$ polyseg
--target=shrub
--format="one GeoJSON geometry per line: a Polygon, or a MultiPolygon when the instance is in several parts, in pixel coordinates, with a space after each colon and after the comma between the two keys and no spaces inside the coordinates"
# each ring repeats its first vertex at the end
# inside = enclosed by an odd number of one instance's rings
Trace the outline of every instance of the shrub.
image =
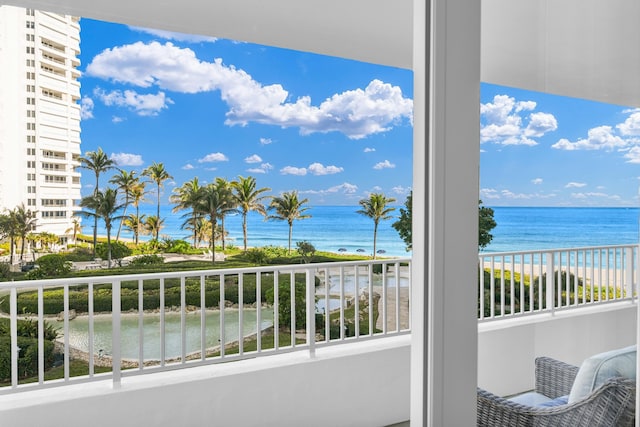
{"type": "Polygon", "coordinates": [[[296,243],[297,251],[301,256],[305,263],[309,263],[312,259],[316,251],[315,247],[311,243],[307,241],[301,241],[296,243]]]}
{"type": "Polygon", "coordinates": [[[135,258],[131,261],[130,265],[135,266],[141,266],[154,265],[163,264],[164,260],[161,256],[153,254],[149,254],[145,255],[142,255],[135,258]]]}
{"type": "Polygon", "coordinates": [[[10,279],[11,277],[11,269],[10,264],[6,263],[0,263],[0,280],[2,281],[6,281],[10,279]]]}
{"type": "Polygon", "coordinates": [[[269,257],[264,249],[256,248],[251,248],[245,253],[245,257],[247,261],[252,263],[256,265],[260,265],[268,263],[269,257]]]}
{"type": "MultiPolygon", "coordinates": [[[[282,277],[278,287],[278,326],[288,329],[291,325],[291,290],[290,281],[282,277]]],[[[304,275],[296,275],[296,282],[294,286],[295,292],[295,322],[296,328],[304,328],[306,325],[306,288],[304,275]],[[298,276],[302,276],[302,281],[298,280],[298,276]]],[[[267,300],[270,304],[274,304],[275,297],[274,293],[275,285],[266,290],[266,296],[267,300]]]]}
{"type": "Polygon", "coordinates": [[[81,262],[92,261],[94,257],[91,248],[77,246],[70,252],[64,254],[66,260],[74,262],[81,262]]]}
{"type": "MultiPolygon", "coordinates": [[[[122,258],[132,255],[132,251],[125,243],[115,241],[111,243],[111,259],[116,261],[118,265],[122,266],[122,258]]],[[[101,243],[96,246],[96,253],[100,258],[104,259],[108,259],[108,245],[105,243],[101,243]]]]}
{"type": "Polygon", "coordinates": [[[65,255],[57,254],[49,254],[38,258],[35,262],[38,268],[30,271],[26,276],[30,279],[40,279],[46,277],[58,277],[68,275],[71,270],[71,263],[67,260],[65,255]]]}
{"type": "MultiPolygon", "coordinates": [[[[18,374],[20,378],[37,375],[38,371],[38,351],[37,322],[29,320],[25,321],[19,319],[17,332],[18,336],[18,346],[20,350],[18,358],[18,374]]],[[[0,380],[7,380],[11,378],[11,339],[9,335],[9,319],[0,319],[0,380]]],[[[53,327],[45,322],[45,330],[44,353],[45,369],[51,368],[54,360],[54,345],[52,341],[56,338],[57,333],[53,327]]]]}
{"type": "Polygon", "coordinates": [[[192,252],[192,247],[187,241],[183,240],[170,240],[166,246],[165,251],[169,253],[173,253],[186,254],[192,252]]]}

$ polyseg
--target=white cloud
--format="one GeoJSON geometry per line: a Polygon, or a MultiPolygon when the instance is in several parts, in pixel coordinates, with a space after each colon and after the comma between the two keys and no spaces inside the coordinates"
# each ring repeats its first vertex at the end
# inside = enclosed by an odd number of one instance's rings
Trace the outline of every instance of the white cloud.
{"type": "Polygon", "coordinates": [[[111,106],[126,107],[142,116],[155,116],[162,110],[168,108],[168,104],[173,104],[172,100],[166,96],[164,92],[160,92],[157,94],[140,94],[132,90],[124,90],[126,91],[115,90],[108,93],[100,88],[95,88],[93,93],[98,98],[107,106],[111,106]]]}
{"type": "Polygon", "coordinates": [[[308,194],[319,195],[334,194],[339,193],[347,195],[355,195],[358,189],[357,185],[351,184],[345,181],[345,183],[330,187],[330,188],[322,190],[307,190],[298,192],[301,194],[308,194]]]}
{"type": "Polygon", "coordinates": [[[410,193],[411,189],[411,187],[396,186],[392,188],[392,192],[395,194],[400,195],[407,195],[410,193]]]}
{"type": "Polygon", "coordinates": [[[611,195],[601,192],[588,192],[584,193],[572,193],[571,196],[573,198],[583,200],[595,199],[599,199],[620,200],[620,196],[616,195],[611,195]]]}
{"type": "Polygon", "coordinates": [[[536,179],[532,179],[531,181],[534,185],[538,185],[543,183],[543,179],[541,178],[534,178],[536,179]]]}
{"type": "Polygon", "coordinates": [[[109,158],[114,161],[118,166],[140,166],[144,163],[142,159],[141,155],[136,154],[124,153],[112,153],[109,158]]]}
{"type": "Polygon", "coordinates": [[[587,138],[572,142],[564,138],[552,145],[552,148],[571,151],[576,150],[598,150],[602,149],[610,151],[614,149],[619,149],[627,146],[628,142],[613,133],[613,130],[611,126],[599,126],[589,130],[587,138]]]}
{"type": "Polygon", "coordinates": [[[250,164],[263,162],[262,161],[262,158],[256,154],[252,154],[254,155],[248,157],[244,159],[245,162],[250,164]]]}
{"type": "Polygon", "coordinates": [[[190,170],[194,169],[194,166],[191,164],[189,163],[185,165],[180,169],[185,170],[190,170]]]}
{"type": "Polygon", "coordinates": [[[621,134],[627,136],[640,136],[640,109],[634,109],[624,111],[630,113],[629,117],[622,123],[616,126],[620,131],[621,134]]]}
{"type": "Polygon", "coordinates": [[[87,97],[82,97],[80,103],[80,109],[81,119],[84,120],[90,119],[94,117],[93,114],[94,103],[92,99],[87,97]]]}
{"type": "Polygon", "coordinates": [[[196,43],[205,42],[212,43],[217,41],[217,38],[214,37],[198,35],[182,33],[178,33],[169,31],[130,26],[129,29],[135,31],[144,33],[149,34],[156,37],[167,40],[173,40],[183,42],[196,43]]]}
{"type": "Polygon", "coordinates": [[[311,164],[308,168],[309,172],[315,175],[328,175],[343,172],[343,168],[331,165],[325,166],[320,163],[315,163],[311,164]]]}
{"type": "Polygon", "coordinates": [[[377,151],[375,149],[375,148],[366,147],[363,151],[366,153],[373,152],[377,151]]]}
{"type": "Polygon", "coordinates": [[[626,163],[640,164],[640,148],[639,146],[635,146],[631,148],[624,154],[624,158],[628,159],[626,163]]]}
{"type": "Polygon", "coordinates": [[[112,116],[112,122],[115,123],[119,123],[124,121],[125,119],[125,118],[117,116],[112,116]]]}
{"type": "Polygon", "coordinates": [[[273,142],[271,138],[260,138],[259,142],[260,142],[261,145],[268,145],[272,143],[273,142]]]}
{"type": "Polygon", "coordinates": [[[307,169],[305,168],[299,168],[291,166],[286,166],[280,170],[281,174],[286,175],[292,175],[303,176],[307,174],[307,169]]]}
{"type": "Polygon", "coordinates": [[[263,163],[259,166],[261,167],[247,169],[248,172],[253,173],[265,174],[267,173],[274,168],[270,163],[263,163]]]}
{"type": "Polygon", "coordinates": [[[480,190],[480,199],[485,200],[511,200],[509,201],[518,200],[525,200],[548,199],[557,197],[557,194],[553,193],[543,193],[539,192],[533,193],[519,193],[506,189],[498,190],[491,188],[485,188],[480,190]]]}
{"type": "Polygon", "coordinates": [[[532,113],[530,116],[530,120],[528,125],[523,134],[528,137],[541,137],[546,133],[551,131],[555,131],[558,127],[556,118],[551,114],[539,112],[540,113],[532,113]]]}
{"type": "Polygon", "coordinates": [[[499,193],[497,190],[490,188],[485,188],[480,190],[480,198],[483,199],[499,199],[500,197],[499,193]]]}
{"type": "Polygon", "coordinates": [[[382,162],[380,162],[376,164],[373,168],[377,170],[379,170],[389,168],[395,168],[396,165],[391,163],[389,160],[385,160],[382,162]]]}
{"type": "Polygon", "coordinates": [[[565,185],[565,188],[581,188],[586,186],[587,185],[586,183],[578,182],[570,182],[565,185]]]}
{"type": "Polygon", "coordinates": [[[96,56],[87,67],[87,75],[146,88],[156,86],[164,90],[191,93],[219,90],[221,98],[229,107],[225,123],[229,125],[246,125],[252,122],[287,127],[298,127],[301,134],[341,132],[351,139],[359,139],[374,134],[388,131],[404,119],[412,120],[413,100],[404,97],[400,88],[376,79],[371,81],[364,89],[359,88],[332,95],[317,106],[312,105],[310,96],[302,96],[291,103],[289,92],[279,84],[263,85],[255,80],[245,71],[225,65],[220,58],[210,62],[199,60],[192,49],[178,47],[169,42],[163,44],[156,42],[146,43],[139,42],[105,50],[96,56]]]}
{"type": "Polygon", "coordinates": [[[527,145],[531,146],[539,144],[531,137],[541,137],[545,134],[557,129],[557,121],[552,114],[539,112],[532,113],[527,117],[528,125],[523,124],[524,119],[521,113],[532,111],[536,108],[536,103],[532,101],[524,101],[516,102],[515,98],[505,95],[496,95],[492,101],[480,106],[481,116],[481,142],[491,142],[503,145],[527,145]]]}
{"type": "Polygon", "coordinates": [[[225,154],[218,152],[214,153],[207,154],[204,158],[198,159],[199,164],[200,163],[219,162],[227,161],[229,160],[225,154]]]}

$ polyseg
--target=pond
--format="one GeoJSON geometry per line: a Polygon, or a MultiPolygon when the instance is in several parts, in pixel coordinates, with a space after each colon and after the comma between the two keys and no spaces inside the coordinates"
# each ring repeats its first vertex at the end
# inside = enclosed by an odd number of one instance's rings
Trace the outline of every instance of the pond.
{"type": "MultiPolygon", "coordinates": [[[[144,360],[159,360],[161,356],[160,339],[160,313],[155,313],[144,314],[143,330],[144,360]]],[[[138,314],[123,314],[121,322],[121,353],[123,359],[138,359],[139,340],[138,319],[138,314]]],[[[180,313],[168,312],[165,316],[165,358],[174,358],[181,356],[181,318],[180,313]]],[[[112,348],[112,324],[110,315],[94,315],[94,350],[96,354],[110,355],[112,348]]],[[[89,350],[89,321],[88,316],[80,316],[69,322],[69,342],[71,346],[86,352],[89,350]]],[[[186,354],[201,351],[201,320],[200,311],[186,313],[186,354]]],[[[206,312],[206,347],[211,348],[219,345],[220,335],[220,312],[216,310],[206,312]]],[[[224,309],[225,329],[225,343],[237,341],[239,337],[239,309],[224,309]]],[[[243,336],[254,334],[257,329],[257,309],[243,309],[243,336]]],[[[273,325],[273,310],[269,308],[263,308],[261,312],[261,331],[273,325]]],[[[51,322],[62,331],[64,322],[55,321],[51,322]]]]}

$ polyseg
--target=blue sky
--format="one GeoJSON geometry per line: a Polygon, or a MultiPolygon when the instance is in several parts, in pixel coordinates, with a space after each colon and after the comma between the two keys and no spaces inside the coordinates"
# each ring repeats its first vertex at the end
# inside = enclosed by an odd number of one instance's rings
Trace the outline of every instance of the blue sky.
{"type": "MultiPolygon", "coordinates": [[[[84,19],[81,23],[82,73],[82,151],[87,152],[100,147],[124,169],[140,171],[153,162],[162,162],[175,180],[167,185],[162,198],[166,201],[172,189],[197,175],[201,182],[209,182],[219,176],[232,180],[239,175],[256,177],[259,186],[272,188],[271,195],[296,189],[314,205],[355,205],[370,192],[382,192],[403,202],[410,189],[412,176],[412,75],[410,71],[232,41],[145,30],[84,19]]],[[[84,195],[92,191],[92,180],[84,179],[84,195]]],[[[106,185],[108,175],[101,179],[101,186],[106,185]]]]}
{"type": "MultiPolygon", "coordinates": [[[[205,183],[219,176],[232,180],[239,175],[256,177],[259,186],[272,188],[271,195],[296,189],[314,205],[353,205],[372,192],[382,192],[403,202],[412,184],[412,75],[410,71],[234,41],[147,30],[82,19],[82,152],[103,148],[123,169],[140,171],[153,162],[163,162],[174,179],[168,183],[162,198],[166,201],[173,188],[196,176],[205,183]]],[[[488,206],[638,206],[640,151],[640,110],[492,85],[481,84],[480,173],[480,197],[488,206]]],[[[85,179],[84,195],[92,191],[92,180],[85,179]]]]}

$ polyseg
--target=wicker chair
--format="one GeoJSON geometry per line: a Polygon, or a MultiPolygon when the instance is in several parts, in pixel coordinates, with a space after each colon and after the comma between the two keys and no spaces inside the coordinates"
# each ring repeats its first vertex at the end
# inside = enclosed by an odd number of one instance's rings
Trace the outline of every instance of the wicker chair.
{"type": "MultiPolygon", "coordinates": [[[[522,405],[492,394],[479,388],[477,398],[477,426],[507,426],[511,427],[530,426],[587,426],[592,427],[635,426],[635,380],[620,378],[611,378],[585,398],[570,404],[548,407],[534,407],[522,405]]],[[[579,368],[547,357],[542,357],[535,360],[536,369],[535,391],[553,399],[569,394],[579,368]]]]}

